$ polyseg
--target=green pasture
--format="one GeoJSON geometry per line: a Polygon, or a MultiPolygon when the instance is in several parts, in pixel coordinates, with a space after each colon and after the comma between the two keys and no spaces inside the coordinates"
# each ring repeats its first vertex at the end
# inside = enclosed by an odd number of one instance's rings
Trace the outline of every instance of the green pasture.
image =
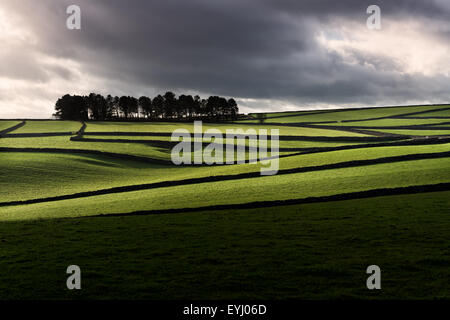
{"type": "Polygon", "coordinates": [[[7,121],[1,120],[0,123],[0,131],[7,129],[14,126],[15,125],[19,124],[21,122],[15,121],[7,121]]]}
{"type": "MultiPolygon", "coordinates": [[[[169,133],[181,128],[193,132],[193,122],[87,122],[85,139],[107,139],[134,140],[117,142],[71,141],[69,136],[0,138],[0,148],[18,148],[0,153],[0,260],[0,299],[290,299],[450,299],[450,260],[449,256],[450,234],[450,191],[384,196],[360,199],[252,209],[198,210],[202,207],[233,204],[239,206],[253,202],[303,199],[378,189],[450,183],[450,157],[396,161],[362,165],[353,161],[408,155],[432,154],[450,151],[450,144],[427,138],[439,135],[450,135],[446,119],[414,119],[418,117],[449,116],[449,111],[434,111],[450,105],[381,108],[268,113],[263,125],[256,120],[244,120],[231,123],[203,123],[203,131],[214,128],[224,133],[229,129],[278,129],[281,136],[322,137],[325,141],[280,141],[280,148],[311,148],[348,147],[353,149],[329,151],[317,148],[314,153],[295,151],[280,153],[278,175],[260,176],[262,163],[206,166],[175,166],[171,162],[170,136],[138,136],[142,132],[169,133]],[[105,189],[195,178],[207,179],[192,184],[116,193],[23,205],[5,205],[6,202],[48,198],[105,189]],[[81,265],[83,290],[70,292],[65,285],[66,269],[69,264],[81,265]],[[378,146],[386,141],[374,132],[409,135],[422,144],[403,146],[378,146]],[[366,290],[366,267],[373,263],[382,268],[382,290],[366,290]],[[349,167],[294,173],[286,173],[281,170],[323,166],[348,162],[349,167]],[[333,121],[332,126],[341,125],[343,130],[299,127],[293,123],[333,121]],[[393,129],[369,129],[366,134],[348,131],[347,126],[375,127],[385,126],[393,129]],[[374,142],[348,142],[344,137],[371,137],[374,142]],[[190,208],[193,212],[156,214],[162,210],[190,208]],[[397,129],[414,125],[434,126],[435,130],[397,129]],[[236,179],[233,175],[257,172],[257,177],[236,179]],[[71,149],[67,152],[42,152],[42,148],[71,149]],[[405,118],[388,118],[423,111],[428,112],[405,118]],[[130,215],[135,211],[153,211],[150,215],[130,215]],[[102,156],[83,153],[93,150],[105,152],[102,156]],[[138,156],[135,160],[123,159],[121,155],[138,156]],[[160,165],[151,160],[165,160],[160,165]],[[355,121],[383,117],[377,120],[355,121]]],[[[76,133],[83,125],[78,121],[27,120],[26,125],[10,133],[76,133]]],[[[13,120],[1,120],[0,131],[20,123],[13,120]]],[[[249,140],[237,139],[232,143],[249,145],[249,140]]]]}
{"type": "Polygon", "coordinates": [[[449,299],[450,261],[448,251],[450,220],[447,210],[450,204],[450,191],[422,194],[406,195],[246,210],[211,211],[166,215],[27,221],[0,223],[2,246],[0,265],[0,299],[157,299],[306,299],[449,299]],[[65,287],[65,272],[67,265],[76,262],[82,269],[82,290],[69,291],[65,287]],[[380,266],[382,273],[382,290],[366,290],[366,267],[375,263],[380,266]]]}
{"type": "MultiPolygon", "coordinates": [[[[307,122],[339,121],[346,120],[357,120],[391,116],[396,116],[410,113],[426,111],[432,111],[436,109],[441,109],[449,106],[410,106],[408,107],[390,107],[376,108],[358,109],[338,110],[334,112],[325,111],[321,113],[307,114],[298,113],[300,114],[298,116],[288,117],[269,117],[269,113],[267,113],[267,118],[265,123],[284,123],[307,122]]],[[[258,120],[245,120],[248,122],[258,122],[258,120]]],[[[420,116],[428,116],[428,113],[425,113],[420,116]]]]}
{"type": "Polygon", "coordinates": [[[408,135],[425,136],[446,135],[450,135],[450,130],[441,130],[437,127],[436,126],[436,130],[428,130],[430,129],[425,130],[417,129],[413,130],[401,129],[372,129],[375,131],[394,134],[408,135]]]}
{"type": "Polygon", "coordinates": [[[433,125],[433,128],[436,128],[437,130],[441,130],[442,126],[443,127],[449,128],[450,127],[450,123],[446,123],[448,124],[439,124],[433,125]]]}
{"type": "MultiPolygon", "coordinates": [[[[279,140],[279,148],[305,148],[328,147],[335,147],[339,146],[363,144],[368,142],[350,142],[344,141],[340,142],[324,141],[301,141],[302,137],[299,137],[299,141],[283,140],[279,140]]],[[[141,143],[164,142],[172,141],[171,136],[110,136],[105,135],[101,136],[85,135],[84,139],[99,139],[106,140],[110,139],[113,140],[117,139],[124,140],[132,140],[141,143]]],[[[251,139],[246,138],[245,140],[240,138],[232,139],[226,139],[224,136],[222,140],[223,143],[248,146],[251,139]]],[[[207,144],[213,142],[219,143],[220,140],[213,139],[191,138],[182,139],[181,137],[178,141],[174,139],[174,143],[181,141],[203,142],[207,144]]],[[[271,147],[271,139],[270,136],[267,140],[267,147],[271,147]]]]}
{"type": "MultiPolygon", "coordinates": [[[[335,130],[310,128],[290,127],[278,126],[245,124],[244,122],[236,122],[238,123],[223,124],[203,123],[202,127],[203,132],[209,129],[219,129],[224,135],[227,129],[241,129],[245,131],[253,128],[258,134],[260,130],[267,130],[267,134],[270,134],[272,129],[279,129],[279,135],[312,136],[367,136],[363,134],[339,131],[335,130]]],[[[87,125],[86,132],[154,132],[160,132],[171,133],[177,129],[183,129],[187,130],[192,134],[194,131],[194,126],[192,122],[186,123],[174,123],[152,122],[143,123],[123,122],[89,122],[87,125]]]]}
{"type": "Polygon", "coordinates": [[[192,208],[211,205],[226,204],[236,204],[257,201],[281,200],[322,196],[381,188],[405,187],[405,186],[442,183],[450,181],[450,163],[449,158],[420,160],[330,170],[246,179],[205,183],[115,194],[105,195],[20,206],[0,207],[0,220],[20,220],[65,217],[76,217],[100,214],[130,212],[132,211],[183,208],[187,207],[192,208]],[[389,179],[384,178],[388,175],[389,179]]]}
{"type": "Polygon", "coordinates": [[[170,160],[170,150],[162,148],[149,146],[150,145],[131,143],[106,143],[90,142],[70,141],[70,137],[66,136],[55,136],[57,137],[21,138],[6,138],[0,139],[0,147],[21,148],[57,148],[64,149],[87,150],[95,150],[104,152],[119,153],[152,158],[162,160],[170,160]]]}
{"type": "MultiPolygon", "coordinates": [[[[21,138],[23,137],[6,138],[0,139],[0,147],[15,148],[22,148],[43,149],[50,148],[74,150],[74,152],[78,151],[96,151],[119,154],[120,155],[129,155],[148,158],[146,159],[162,160],[170,162],[171,160],[171,148],[168,146],[164,146],[152,145],[151,142],[147,143],[144,140],[142,143],[126,142],[114,142],[80,141],[71,141],[69,137],[65,136],[56,136],[58,137],[21,138]]],[[[245,159],[256,159],[256,154],[248,152],[250,150],[246,150],[245,155],[245,159]]],[[[279,152],[280,155],[292,153],[289,151],[285,151],[283,152],[279,152]]],[[[235,159],[237,159],[237,153],[235,153],[235,159]]],[[[224,150],[224,157],[226,155],[224,150]]],[[[192,158],[194,155],[192,151],[192,158]]]]}
{"type": "Polygon", "coordinates": [[[449,109],[445,110],[429,112],[423,114],[417,115],[415,116],[420,117],[450,117],[450,106],[449,109]]]}
{"type": "MultiPolygon", "coordinates": [[[[266,118],[279,118],[283,117],[298,116],[314,114],[319,113],[322,111],[312,110],[304,110],[306,111],[302,111],[282,112],[276,112],[272,113],[272,112],[264,114],[266,115],[266,118]]],[[[250,113],[249,115],[254,117],[256,118],[258,114],[259,113],[250,113]]]]}
{"type": "Polygon", "coordinates": [[[365,126],[369,127],[386,126],[390,126],[394,127],[399,126],[427,125],[438,125],[444,122],[449,122],[449,120],[443,119],[416,119],[398,118],[396,119],[383,119],[366,121],[362,121],[342,122],[334,124],[332,125],[349,126],[365,126]]]}
{"type": "Polygon", "coordinates": [[[60,133],[71,132],[75,133],[75,132],[79,131],[82,125],[80,122],[76,121],[33,121],[27,120],[24,126],[10,133],[60,133]]]}
{"type": "MultiPolygon", "coordinates": [[[[249,164],[214,166],[190,167],[151,164],[103,156],[75,154],[22,153],[4,153],[0,160],[0,167],[9,169],[0,171],[0,188],[2,192],[2,202],[11,201],[34,199],[114,187],[129,185],[214,176],[239,174],[249,172],[260,172],[261,164],[249,164]]],[[[297,155],[279,159],[279,170],[325,165],[354,160],[365,160],[412,154],[419,154],[450,151],[450,144],[437,145],[386,147],[357,149],[297,155]]]]}

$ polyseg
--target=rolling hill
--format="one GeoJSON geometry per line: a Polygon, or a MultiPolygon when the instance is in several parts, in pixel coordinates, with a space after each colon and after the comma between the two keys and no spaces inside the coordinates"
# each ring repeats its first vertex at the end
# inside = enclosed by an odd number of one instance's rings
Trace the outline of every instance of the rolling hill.
{"type": "MultiPolygon", "coordinates": [[[[279,173],[271,176],[260,176],[261,163],[198,165],[174,165],[171,161],[171,150],[176,143],[170,140],[171,131],[181,128],[193,130],[192,122],[149,122],[5,121],[0,121],[0,258],[0,298],[34,299],[39,290],[39,298],[176,299],[271,299],[296,298],[311,299],[344,298],[396,299],[415,298],[450,298],[450,289],[444,285],[450,277],[450,105],[419,106],[267,113],[263,124],[255,118],[224,123],[203,123],[203,129],[279,129],[279,173]],[[70,263],[79,265],[83,273],[83,291],[65,292],[65,269],[70,263]],[[378,264],[383,272],[383,290],[375,292],[365,289],[366,266],[378,264]]],[[[249,145],[248,139],[237,139],[227,143],[249,145]]],[[[260,160],[256,155],[246,152],[246,159],[260,160]]]]}

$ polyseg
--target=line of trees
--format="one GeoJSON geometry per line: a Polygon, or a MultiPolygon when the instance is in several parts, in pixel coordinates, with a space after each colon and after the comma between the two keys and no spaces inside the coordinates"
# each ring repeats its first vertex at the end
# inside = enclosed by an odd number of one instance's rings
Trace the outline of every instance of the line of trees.
{"type": "Polygon", "coordinates": [[[183,94],[178,97],[172,92],[167,92],[163,95],[158,95],[152,99],[146,96],[142,96],[139,98],[128,96],[114,96],[109,95],[105,97],[99,94],[92,93],[87,96],[71,95],[67,94],[57,100],[55,107],[56,112],[53,116],[63,120],[83,120],[140,119],[197,119],[220,120],[236,120],[239,110],[236,102],[233,98],[228,99],[217,96],[211,96],[207,99],[203,99],[198,96],[185,95],[183,94]]]}

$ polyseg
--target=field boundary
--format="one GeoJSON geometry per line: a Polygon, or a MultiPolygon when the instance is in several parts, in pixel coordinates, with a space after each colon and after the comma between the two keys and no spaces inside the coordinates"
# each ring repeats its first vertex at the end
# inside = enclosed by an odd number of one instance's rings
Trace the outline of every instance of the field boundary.
{"type": "MultiPolygon", "coordinates": [[[[232,175],[227,175],[209,176],[205,177],[180,180],[165,181],[143,184],[123,186],[76,193],[67,195],[15,201],[1,202],[0,207],[12,206],[50,202],[111,194],[138,191],[179,186],[215,182],[266,177],[261,175],[259,171],[254,172],[244,173],[232,175]]],[[[450,151],[446,152],[434,153],[412,154],[363,160],[354,160],[325,165],[304,167],[279,170],[278,175],[312,172],[316,171],[338,169],[390,163],[408,161],[433,159],[450,157],[450,151]]]]}
{"type": "MultiPolygon", "coordinates": [[[[380,147],[401,146],[418,145],[439,144],[450,143],[450,136],[448,137],[424,138],[422,139],[418,138],[414,139],[396,138],[378,139],[374,137],[368,141],[358,141],[362,144],[324,147],[279,147],[279,152],[301,152],[295,154],[298,155],[305,153],[313,153],[326,152],[355,149],[380,147]],[[364,144],[363,142],[379,142],[377,143],[368,143],[364,144]]],[[[131,143],[144,144],[156,147],[171,148],[179,142],[175,142],[156,140],[145,140],[123,139],[96,139],[72,137],[71,141],[89,142],[112,143],[131,143]]],[[[202,142],[202,146],[215,145],[214,143],[210,143],[202,142]]],[[[246,146],[246,150],[253,151],[257,151],[252,148],[246,146]]],[[[219,145],[220,146],[227,146],[227,144],[219,145]]]]}
{"type": "MultiPolygon", "coordinates": [[[[406,135],[401,141],[385,142],[349,145],[327,147],[283,148],[279,148],[279,152],[292,152],[288,154],[277,155],[279,159],[307,154],[328,152],[359,149],[385,147],[404,146],[423,145],[444,144],[450,142],[450,136],[434,136],[430,138],[426,138],[420,136],[413,139],[405,139],[406,135]]],[[[170,160],[158,159],[142,156],[117,153],[95,150],[84,149],[58,148],[36,148],[4,147],[0,147],[0,152],[50,153],[77,154],[81,154],[96,155],[118,159],[137,161],[145,163],[156,164],[170,166],[174,165],[170,160]]],[[[181,164],[180,166],[198,167],[207,166],[226,166],[240,164],[235,161],[234,163],[212,164],[214,165],[200,164],[181,164]]],[[[255,160],[258,162],[265,160],[275,159],[273,157],[268,157],[255,160]]],[[[247,158],[245,161],[246,164],[250,163],[247,158]]],[[[79,140],[85,142],[91,139],[79,140]]],[[[140,142],[138,143],[150,144],[146,142],[140,142]]],[[[75,141],[79,141],[76,137],[75,141]]],[[[105,141],[106,143],[113,141],[105,141]]],[[[371,140],[374,141],[381,141],[379,140],[371,140]]],[[[382,141],[387,141],[383,139],[382,141]]]]}
{"type": "Polygon", "coordinates": [[[1,131],[0,132],[0,138],[5,137],[8,133],[13,131],[22,127],[26,124],[26,121],[22,121],[22,122],[13,126],[8,128],[1,131]]]}
{"type": "Polygon", "coordinates": [[[75,134],[72,132],[52,132],[50,133],[20,133],[6,134],[2,137],[5,138],[32,138],[45,137],[64,136],[71,136],[75,134]]]}
{"type": "Polygon", "coordinates": [[[450,117],[438,116],[421,117],[407,116],[403,117],[399,116],[400,117],[394,117],[397,119],[401,119],[405,120],[412,119],[420,119],[418,120],[427,119],[437,119],[435,120],[441,119],[445,120],[446,119],[450,119],[450,117]]]}
{"type": "Polygon", "coordinates": [[[389,188],[384,188],[362,191],[338,194],[327,196],[301,198],[284,200],[264,201],[260,201],[237,204],[217,205],[198,207],[192,207],[171,209],[153,210],[135,211],[127,213],[115,213],[101,214],[66,218],[68,219],[91,218],[112,217],[129,216],[148,215],[171,214],[185,213],[202,211],[225,210],[253,209],[303,204],[316,203],[350,200],[388,196],[447,191],[450,191],[450,183],[442,183],[438,184],[409,186],[407,187],[389,188]]]}
{"type": "MultiPolygon", "coordinates": [[[[436,127],[434,126],[445,125],[450,124],[450,122],[444,122],[440,123],[423,125],[419,125],[399,126],[343,126],[342,127],[346,127],[354,129],[365,129],[363,128],[372,129],[395,130],[437,130],[436,127]]],[[[445,126],[440,128],[443,128],[438,130],[450,130],[450,126],[445,126]]],[[[328,126],[336,131],[336,127],[341,127],[341,126],[328,126]]],[[[325,126],[320,126],[323,127],[325,126]]]]}
{"type": "MultiPolygon", "coordinates": [[[[325,125],[317,123],[316,124],[312,123],[273,123],[274,125],[288,127],[302,127],[309,128],[324,129],[342,131],[351,131],[359,133],[363,133],[372,134],[377,132],[370,131],[376,129],[405,130],[436,130],[435,126],[450,124],[447,120],[446,122],[431,124],[408,125],[402,126],[397,125],[395,126],[355,126],[351,125],[347,126],[325,125]],[[355,131],[360,129],[363,131],[355,131]]],[[[442,130],[450,130],[450,127],[442,127],[442,130]]],[[[388,134],[394,136],[398,136],[398,134],[388,134]]]]}
{"type": "Polygon", "coordinates": [[[96,150],[76,149],[54,148],[22,148],[4,147],[0,147],[0,152],[16,152],[18,153],[22,152],[29,153],[46,153],[83,154],[96,155],[115,158],[120,159],[130,160],[144,162],[153,164],[168,165],[174,165],[170,160],[156,159],[142,156],[138,156],[119,153],[105,152],[96,150]]]}
{"type": "MultiPolygon", "coordinates": [[[[403,119],[409,116],[434,112],[437,112],[450,110],[447,106],[446,108],[435,109],[431,110],[427,110],[409,113],[404,113],[393,115],[377,117],[368,118],[360,119],[351,119],[336,121],[338,120],[317,121],[313,121],[299,122],[296,124],[321,124],[343,123],[356,122],[371,121],[387,119],[403,119]]],[[[392,108],[390,107],[377,107],[375,108],[367,108],[345,109],[335,109],[328,111],[314,113],[308,114],[302,114],[286,115],[275,117],[271,117],[264,120],[292,117],[298,117],[316,114],[332,113],[339,112],[354,110],[376,109],[387,108],[392,108]]],[[[265,122],[266,125],[273,124],[273,122],[265,122]]],[[[415,107],[413,106],[399,106],[402,107],[415,107]]],[[[418,119],[423,119],[425,118],[418,117],[418,119]]],[[[294,111],[287,111],[290,112],[296,112],[294,111]]],[[[432,104],[428,106],[433,106],[432,104]]]]}
{"type": "MultiPolygon", "coordinates": [[[[135,161],[146,163],[162,165],[168,166],[185,167],[203,167],[207,166],[211,167],[218,166],[230,166],[240,164],[236,161],[232,163],[215,164],[209,165],[204,163],[200,164],[185,164],[175,165],[171,160],[159,159],[152,158],[143,156],[132,155],[120,153],[107,152],[103,151],[85,149],[53,148],[40,148],[0,147],[0,152],[25,153],[51,153],[74,154],[81,154],[96,155],[118,159],[121,159],[135,161]]],[[[278,157],[274,156],[271,156],[264,158],[256,160],[259,161],[270,160],[278,157]]],[[[279,155],[278,158],[290,157],[299,154],[291,153],[293,154],[279,155]]],[[[247,164],[250,162],[247,158],[245,163],[247,164]]]]}
{"type": "MultiPolygon", "coordinates": [[[[338,142],[361,142],[384,141],[393,141],[400,140],[410,137],[406,135],[387,134],[379,133],[381,136],[377,137],[371,136],[308,136],[283,135],[279,135],[279,141],[307,141],[338,142]]],[[[169,132],[84,132],[83,136],[142,136],[169,137],[173,134],[169,132]]],[[[238,139],[242,139],[246,137],[245,135],[240,135],[235,135],[238,139]]],[[[267,135],[267,139],[271,139],[271,135],[267,135]]],[[[344,131],[350,131],[349,129],[344,131]]],[[[72,137],[75,139],[78,137],[72,137]]]]}
{"type": "Polygon", "coordinates": [[[81,122],[82,125],[78,132],[76,132],[76,135],[80,137],[82,137],[87,127],[87,126],[86,122],[82,121],[81,122]]]}

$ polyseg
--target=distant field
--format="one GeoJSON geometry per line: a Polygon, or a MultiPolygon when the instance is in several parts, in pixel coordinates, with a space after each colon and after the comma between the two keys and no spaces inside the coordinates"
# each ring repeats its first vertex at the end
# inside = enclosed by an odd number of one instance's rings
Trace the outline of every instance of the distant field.
{"type": "MultiPolygon", "coordinates": [[[[345,111],[335,111],[335,112],[328,110],[321,112],[310,114],[307,112],[299,112],[297,116],[283,117],[281,113],[276,116],[272,116],[268,113],[266,123],[277,123],[312,122],[337,121],[348,120],[356,120],[367,119],[390,116],[396,116],[404,114],[427,111],[432,111],[438,109],[449,108],[445,113],[448,115],[450,108],[449,104],[445,106],[423,106],[401,107],[369,108],[371,109],[357,109],[345,111]]],[[[424,113],[419,116],[428,116],[428,113],[424,113]]],[[[251,122],[257,122],[257,120],[245,120],[251,122]]]]}
{"type": "Polygon", "coordinates": [[[450,109],[446,109],[448,110],[436,111],[430,112],[418,115],[416,116],[419,117],[449,117],[450,119],[450,109]]]}
{"type": "Polygon", "coordinates": [[[450,180],[450,163],[449,158],[412,161],[401,163],[383,164],[370,166],[303,173],[229,181],[224,181],[141,191],[92,197],[30,205],[23,207],[17,206],[0,208],[0,216],[5,220],[69,217],[144,210],[150,207],[157,210],[225,204],[236,204],[255,201],[262,199],[269,201],[323,196],[335,194],[337,189],[342,193],[387,187],[391,188],[418,185],[425,180],[430,184],[444,183],[450,180]],[[383,178],[387,173],[391,180],[388,184],[383,178]]]}
{"type": "MultiPolygon", "coordinates": [[[[229,165],[177,166],[170,161],[173,143],[169,137],[173,130],[183,128],[193,132],[193,122],[86,122],[86,133],[77,134],[83,123],[75,121],[26,121],[25,125],[0,138],[0,299],[35,299],[38,291],[40,298],[87,299],[269,299],[273,298],[336,299],[350,298],[377,299],[425,299],[450,298],[450,261],[445,253],[450,245],[450,202],[450,126],[442,123],[450,120],[436,118],[449,116],[449,110],[435,112],[450,105],[268,113],[264,125],[253,119],[219,124],[203,123],[203,130],[215,128],[225,133],[226,129],[278,129],[281,136],[277,175],[260,176],[261,162],[229,165]],[[73,293],[66,291],[58,275],[74,262],[84,269],[83,290],[73,293]],[[383,271],[383,290],[374,293],[365,288],[366,269],[369,264],[379,264],[383,271]]],[[[19,121],[0,121],[0,131],[15,125],[19,121]]],[[[249,140],[238,139],[230,143],[249,146],[249,140]]],[[[205,147],[210,141],[197,139],[205,147]]]]}
{"type": "MultiPolygon", "coordinates": [[[[284,112],[272,113],[268,113],[266,114],[267,118],[289,117],[293,116],[304,115],[320,113],[322,111],[294,111],[292,112],[284,112]]],[[[256,116],[257,114],[252,113],[249,115],[256,116]]]]}
{"type": "Polygon", "coordinates": [[[81,127],[81,123],[76,121],[27,121],[26,125],[21,128],[17,129],[14,133],[46,133],[67,132],[77,132],[81,127]]]}
{"type": "MultiPolygon", "coordinates": [[[[42,153],[38,154],[22,153],[5,153],[0,160],[0,167],[8,166],[9,170],[0,172],[0,187],[3,191],[2,201],[24,200],[54,196],[114,187],[170,180],[179,180],[220,175],[234,175],[249,172],[258,172],[261,164],[249,164],[215,167],[198,167],[194,168],[173,166],[168,166],[123,160],[99,156],[88,156],[80,154],[71,155],[42,153]],[[14,178],[15,184],[9,183],[14,178]],[[42,183],[47,188],[41,188],[42,183]]],[[[413,154],[421,154],[450,151],[450,143],[441,145],[388,147],[357,149],[318,153],[299,155],[280,159],[280,170],[332,164],[354,160],[365,160],[413,154]]]]}
{"type": "Polygon", "coordinates": [[[436,127],[436,130],[411,130],[399,129],[401,130],[393,129],[376,129],[376,131],[387,133],[395,134],[410,135],[426,136],[441,135],[450,135],[450,130],[439,130],[439,127],[436,127]]]}
{"type": "MultiPolygon", "coordinates": [[[[361,144],[365,141],[357,142],[349,142],[343,141],[339,142],[323,141],[305,141],[300,139],[292,141],[287,140],[283,140],[279,141],[279,148],[301,148],[324,147],[334,147],[348,145],[352,145],[361,144]]],[[[151,143],[156,141],[168,142],[172,140],[170,136],[165,137],[155,136],[100,136],[86,135],[85,138],[88,139],[94,139],[111,140],[118,139],[123,141],[130,140],[134,142],[147,143],[151,143]]],[[[236,139],[233,144],[249,146],[249,139],[236,139]]],[[[193,138],[189,141],[204,141],[201,139],[195,139],[193,138]]],[[[271,144],[270,136],[267,143],[270,148],[271,144]]],[[[223,142],[227,143],[226,139],[224,138],[223,142]]],[[[173,142],[177,144],[177,141],[173,142]]],[[[234,142],[228,142],[229,144],[234,142]]]]}
{"type": "MultiPolygon", "coordinates": [[[[157,132],[170,133],[177,129],[186,129],[193,133],[194,129],[193,124],[185,123],[174,124],[172,123],[153,123],[155,122],[141,124],[117,122],[105,122],[103,123],[88,123],[86,132],[157,132]]],[[[263,129],[278,129],[280,135],[312,136],[365,136],[364,134],[352,133],[331,130],[304,128],[288,128],[268,125],[256,126],[247,125],[239,123],[233,124],[213,124],[209,123],[202,126],[204,131],[208,129],[215,128],[221,130],[224,134],[227,129],[244,129],[242,130],[252,129],[256,130],[263,129]]]]}
{"type": "Polygon", "coordinates": [[[4,138],[0,140],[0,147],[29,148],[57,148],[66,149],[95,150],[105,152],[129,154],[129,155],[144,156],[152,157],[156,159],[170,159],[170,153],[165,149],[138,144],[116,143],[104,143],[86,142],[70,141],[69,137],[63,136],[59,137],[22,138],[4,138]]]}
{"type": "Polygon", "coordinates": [[[0,123],[0,131],[7,129],[14,126],[15,125],[19,123],[18,121],[7,121],[1,120],[0,123]]]}
{"type": "Polygon", "coordinates": [[[449,122],[449,120],[443,119],[382,119],[378,120],[362,121],[344,122],[338,123],[335,125],[346,126],[393,126],[391,127],[399,126],[403,126],[426,125],[436,125],[445,122],[449,122]]]}

